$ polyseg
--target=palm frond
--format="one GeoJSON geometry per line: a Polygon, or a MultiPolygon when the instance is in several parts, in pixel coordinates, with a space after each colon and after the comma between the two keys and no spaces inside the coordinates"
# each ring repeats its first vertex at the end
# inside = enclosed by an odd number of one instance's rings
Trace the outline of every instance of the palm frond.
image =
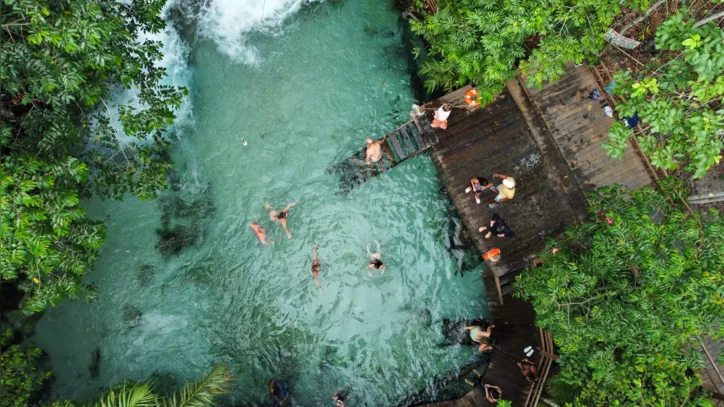
{"type": "Polygon", "coordinates": [[[223,366],[216,366],[208,375],[195,382],[187,383],[179,392],[163,397],[158,400],[158,406],[163,407],[209,407],[214,405],[214,398],[219,395],[225,394],[230,392],[230,385],[231,377],[227,368],[223,366]]]}
{"type": "Polygon", "coordinates": [[[125,383],[121,386],[113,389],[92,406],[97,407],[157,407],[158,397],[153,391],[151,383],[135,383],[131,384],[125,383]]]}

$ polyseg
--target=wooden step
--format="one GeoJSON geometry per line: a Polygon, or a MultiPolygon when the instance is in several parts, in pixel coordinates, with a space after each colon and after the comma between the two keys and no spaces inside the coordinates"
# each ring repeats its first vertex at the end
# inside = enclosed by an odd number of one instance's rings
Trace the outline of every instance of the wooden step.
{"type": "Polygon", "coordinates": [[[412,155],[416,153],[417,150],[412,142],[408,133],[404,127],[402,128],[401,128],[399,133],[402,135],[402,138],[407,149],[407,151],[408,155],[412,155]]]}
{"type": "Polygon", "coordinates": [[[412,135],[418,147],[418,149],[423,149],[427,147],[422,138],[418,129],[415,125],[411,125],[407,127],[408,130],[412,135]]]}
{"type": "Polygon", "coordinates": [[[392,146],[399,160],[400,161],[404,160],[407,156],[403,151],[403,150],[398,139],[397,140],[396,134],[391,134],[388,139],[388,141],[392,146]]]}

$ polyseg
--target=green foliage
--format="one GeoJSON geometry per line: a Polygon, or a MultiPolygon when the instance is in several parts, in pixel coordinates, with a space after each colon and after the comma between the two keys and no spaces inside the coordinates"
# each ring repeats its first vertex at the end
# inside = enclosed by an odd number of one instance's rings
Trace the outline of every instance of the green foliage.
{"type": "Polygon", "coordinates": [[[0,406],[9,407],[25,407],[33,397],[33,394],[41,388],[44,381],[50,376],[50,372],[44,373],[37,372],[33,361],[41,355],[41,350],[31,346],[23,348],[18,345],[7,346],[12,332],[9,330],[0,336],[0,406]]]}
{"type": "Polygon", "coordinates": [[[566,63],[570,61],[579,63],[585,59],[595,57],[604,45],[603,38],[611,23],[623,6],[646,8],[649,1],[589,0],[577,0],[565,2],[543,2],[532,0],[442,0],[437,2],[441,11],[432,15],[425,15],[424,22],[411,21],[413,30],[430,43],[430,55],[435,59],[425,63],[422,68],[422,73],[428,76],[426,87],[430,90],[439,88],[450,90],[474,82],[481,92],[480,99],[483,105],[492,101],[495,96],[503,90],[505,81],[514,77],[519,60],[524,73],[528,75],[529,84],[539,86],[545,81],[557,79],[564,71],[566,63]],[[525,44],[537,44],[530,54],[525,44]]]}
{"type": "MultiPolygon", "coordinates": [[[[560,372],[554,379],[554,386],[568,388],[564,402],[574,406],[610,406],[669,405],[708,406],[707,393],[701,391],[701,380],[692,371],[702,366],[699,338],[705,335],[722,336],[724,330],[724,263],[724,221],[717,211],[712,210],[706,221],[701,215],[684,213],[661,193],[650,188],[627,193],[618,188],[605,187],[590,194],[592,222],[569,228],[563,237],[549,242],[542,267],[523,275],[515,284],[516,295],[532,302],[537,314],[537,325],[549,330],[560,350],[560,372]],[[560,250],[554,255],[553,246],[560,250]]],[[[670,197],[678,202],[683,193],[677,183],[667,180],[664,187],[670,197]]]]}
{"type": "Polygon", "coordinates": [[[78,204],[80,199],[94,196],[120,198],[127,193],[151,199],[166,186],[164,173],[172,166],[164,154],[169,144],[162,133],[174,118],[174,114],[187,90],[161,84],[166,71],[156,63],[162,57],[160,42],[139,39],[138,32],[156,33],[165,26],[159,14],[165,0],[137,0],[126,2],[111,0],[5,0],[0,3],[0,173],[0,278],[18,285],[27,294],[22,307],[25,312],[37,312],[63,298],[89,298],[90,290],[81,284],[81,277],[89,271],[106,232],[100,222],[89,221],[78,204]],[[118,106],[118,126],[107,117],[109,93],[119,93],[133,88],[138,103],[118,106]]]}
{"type": "MultiPolygon", "coordinates": [[[[724,32],[712,22],[698,28],[693,27],[695,21],[686,21],[688,15],[685,11],[669,18],[657,29],[656,44],[659,49],[672,52],[669,60],[634,77],[628,71],[615,74],[616,84],[615,91],[626,100],[615,108],[622,117],[631,117],[637,112],[648,131],[637,136],[642,152],[649,157],[653,166],[670,171],[681,167],[694,172],[694,178],[700,178],[714,165],[719,163],[722,157],[724,125],[724,110],[721,105],[724,100],[724,32]]],[[[604,146],[609,155],[619,158],[623,156],[628,140],[633,134],[633,129],[626,128],[622,123],[615,123],[610,130],[608,142],[604,146]]]]}

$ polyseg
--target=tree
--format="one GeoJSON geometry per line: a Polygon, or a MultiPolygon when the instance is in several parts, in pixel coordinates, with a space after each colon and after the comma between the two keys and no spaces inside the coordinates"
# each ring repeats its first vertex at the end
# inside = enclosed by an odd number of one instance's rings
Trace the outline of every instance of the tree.
{"type": "Polygon", "coordinates": [[[700,406],[709,405],[699,377],[692,372],[703,365],[699,339],[705,335],[720,336],[724,333],[724,220],[714,209],[705,217],[698,213],[688,213],[675,203],[684,197],[680,185],[670,179],[662,182],[664,192],[648,188],[626,193],[619,187],[605,187],[589,195],[591,222],[569,228],[562,237],[550,241],[546,250],[539,255],[544,259],[543,266],[521,276],[515,284],[515,295],[532,302],[537,314],[537,325],[550,331],[560,351],[560,373],[552,380],[561,401],[573,406],[676,405],[700,406]]]}
{"type": "Polygon", "coordinates": [[[38,373],[33,361],[40,356],[41,351],[34,347],[22,348],[18,345],[10,345],[9,341],[13,332],[9,330],[0,336],[0,406],[9,407],[26,407],[33,398],[35,392],[39,391],[44,381],[50,376],[50,372],[38,373]]]}
{"type": "Polygon", "coordinates": [[[588,58],[595,58],[605,44],[603,38],[611,23],[624,6],[645,9],[649,1],[630,0],[623,3],[617,0],[577,0],[566,2],[543,2],[532,0],[515,1],[511,0],[441,0],[437,3],[440,11],[435,14],[427,14],[423,8],[419,11],[424,17],[424,21],[411,21],[412,28],[428,42],[432,60],[424,63],[421,73],[427,75],[426,86],[429,90],[441,88],[449,91],[472,82],[479,87],[481,104],[485,105],[504,89],[505,81],[515,76],[519,62],[524,74],[528,75],[529,85],[540,85],[545,81],[555,80],[563,74],[567,61],[579,63],[588,58]]]}
{"type": "Polygon", "coordinates": [[[5,0],[0,5],[0,189],[0,277],[19,286],[26,294],[22,307],[25,312],[37,312],[63,298],[89,298],[91,291],[81,283],[82,276],[89,271],[105,236],[103,223],[88,220],[79,204],[80,199],[94,196],[120,198],[129,192],[145,199],[154,197],[166,187],[165,173],[171,166],[166,153],[169,144],[163,135],[187,91],[161,83],[166,71],[156,63],[162,58],[160,42],[140,38],[141,33],[155,33],[165,27],[160,15],[165,0],[136,0],[125,2],[110,0],[5,0]],[[109,107],[111,92],[122,92],[132,90],[136,101],[109,107]],[[112,108],[118,108],[118,122],[112,121],[107,113],[112,108]]]}
{"type": "MultiPolygon", "coordinates": [[[[700,178],[714,165],[719,163],[722,157],[724,124],[724,111],[721,106],[724,96],[724,32],[712,22],[697,28],[685,9],[683,12],[672,16],[660,25],[656,33],[656,46],[667,58],[656,59],[653,64],[635,75],[627,71],[620,71],[615,75],[616,83],[615,92],[625,100],[615,107],[622,117],[632,117],[637,113],[646,131],[636,136],[643,153],[649,157],[653,166],[667,170],[674,170],[681,167],[694,172],[694,178],[700,178]]],[[[621,158],[627,145],[627,140],[634,135],[634,130],[616,122],[611,128],[608,141],[604,146],[610,156],[621,158]]]]}

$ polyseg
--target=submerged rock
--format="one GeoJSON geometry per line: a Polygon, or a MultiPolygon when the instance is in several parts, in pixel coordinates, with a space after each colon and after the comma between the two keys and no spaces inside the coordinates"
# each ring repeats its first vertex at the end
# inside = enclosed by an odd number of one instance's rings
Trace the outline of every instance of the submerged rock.
{"type": "Polygon", "coordinates": [[[94,379],[98,377],[100,372],[101,354],[100,348],[96,348],[91,354],[91,362],[88,369],[89,373],[91,379],[94,379]]]}

